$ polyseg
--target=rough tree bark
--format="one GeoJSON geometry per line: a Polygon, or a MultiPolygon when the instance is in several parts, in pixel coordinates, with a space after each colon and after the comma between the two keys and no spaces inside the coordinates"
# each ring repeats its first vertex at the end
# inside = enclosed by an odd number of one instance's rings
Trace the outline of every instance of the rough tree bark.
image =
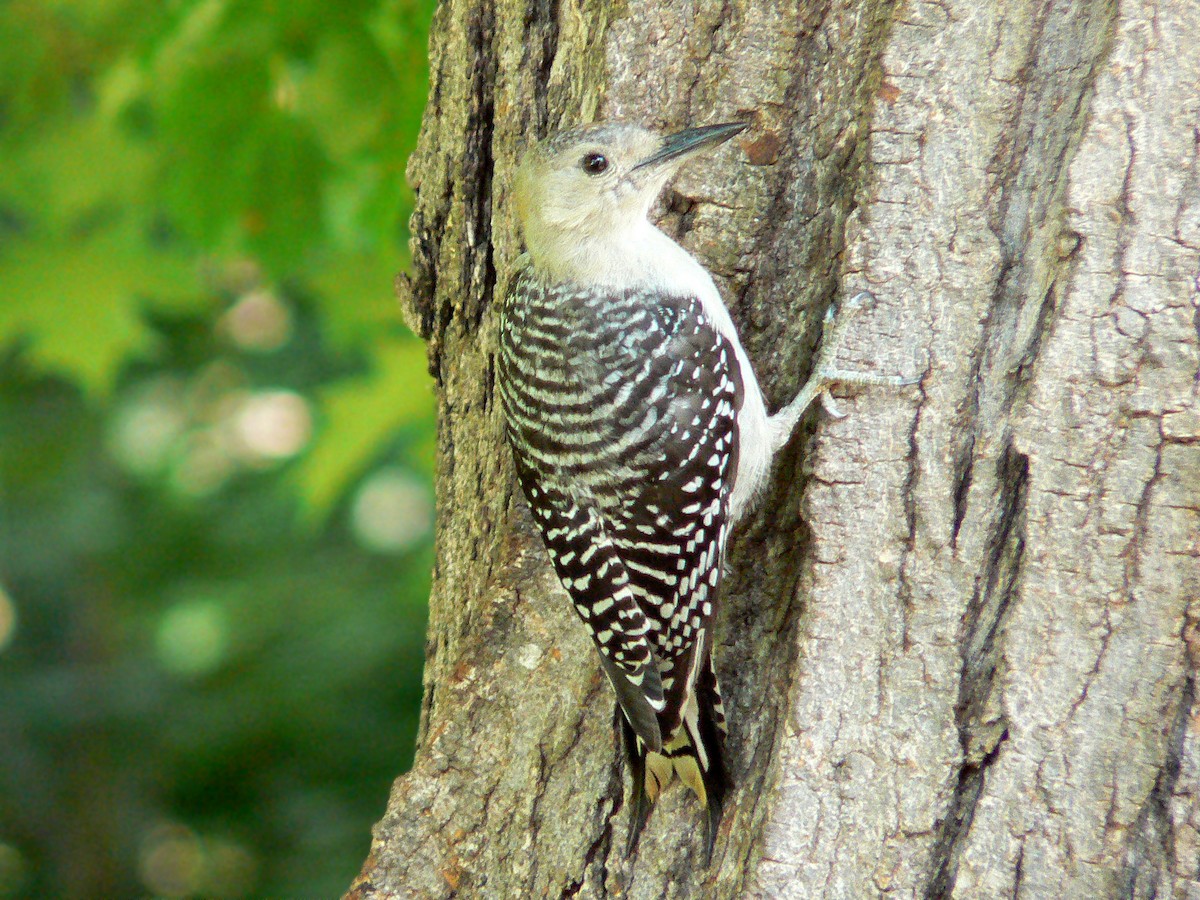
{"type": "Polygon", "coordinates": [[[423,727],[414,771],[399,779],[352,897],[1200,897],[1200,421],[1197,279],[1200,269],[1200,5],[1192,0],[949,0],[934,3],[644,0],[442,0],[433,25],[431,98],[410,175],[417,190],[413,276],[399,285],[409,319],[426,339],[439,402],[438,550],[430,618],[423,727]],[[719,668],[729,696],[732,768],[737,784],[710,869],[699,868],[701,813],[682,789],[663,798],[633,859],[622,858],[629,817],[609,694],[587,638],[557,585],[516,489],[492,389],[498,303],[519,244],[506,200],[515,158],[528,139],[564,124],[618,116],[670,127],[747,117],[754,127],[710,166],[691,165],[668,193],[661,220],[716,274],[773,403],[790,397],[805,374],[821,316],[833,298],[869,287],[880,303],[854,323],[841,363],[870,371],[924,373],[917,390],[852,392],[842,421],[814,412],[780,465],[758,515],[735,537],[720,626],[719,668]]]}

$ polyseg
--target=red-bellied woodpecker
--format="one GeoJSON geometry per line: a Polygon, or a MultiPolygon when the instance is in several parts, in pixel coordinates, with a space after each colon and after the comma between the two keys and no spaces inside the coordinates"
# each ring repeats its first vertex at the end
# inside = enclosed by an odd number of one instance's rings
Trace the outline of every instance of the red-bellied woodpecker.
{"type": "Polygon", "coordinates": [[[721,750],[726,726],[713,660],[713,622],[729,530],[748,509],[805,408],[834,381],[902,385],[902,379],[838,372],[831,367],[839,325],[827,327],[815,373],[792,403],[770,416],[754,371],[712,278],[698,262],[646,218],[653,203],[681,162],[742,132],[744,124],[711,125],[664,136],[633,124],[604,124],[563,131],[528,150],[516,174],[513,197],[527,249],[503,304],[497,381],[519,479],[555,571],[592,636],[619,703],[637,800],[631,846],[659,794],[677,773],[709,809],[708,853],[712,850],[728,783],[721,750]]]}

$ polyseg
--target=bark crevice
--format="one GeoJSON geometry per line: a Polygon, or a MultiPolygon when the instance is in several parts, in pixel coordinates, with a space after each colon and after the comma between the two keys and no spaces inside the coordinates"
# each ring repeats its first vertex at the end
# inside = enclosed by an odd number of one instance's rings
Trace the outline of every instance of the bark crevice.
{"type": "MultiPolygon", "coordinates": [[[[468,44],[476,48],[471,89],[471,107],[466,129],[466,140],[461,184],[467,193],[465,199],[468,206],[467,252],[463,254],[461,283],[468,287],[457,323],[459,328],[478,329],[483,314],[493,300],[497,277],[493,253],[492,214],[494,166],[493,142],[495,137],[495,95],[497,64],[495,43],[496,11],[492,3],[483,3],[468,24],[468,44]]],[[[454,311],[452,304],[445,304],[444,308],[454,311]]],[[[451,325],[448,320],[442,327],[447,330],[451,325]]]]}
{"type": "Polygon", "coordinates": [[[1119,896],[1131,900],[1153,900],[1164,895],[1164,889],[1170,885],[1173,871],[1180,862],[1177,857],[1175,819],[1171,811],[1171,802],[1181,774],[1185,742],[1196,699],[1196,676],[1194,672],[1186,677],[1180,690],[1174,718],[1170,728],[1165,757],[1156,777],[1153,788],[1147,797],[1129,834],[1123,869],[1119,877],[1119,896]]]}
{"type": "Polygon", "coordinates": [[[1004,630],[1015,601],[1025,545],[1024,522],[1029,473],[1029,460],[1008,444],[999,458],[996,479],[1000,487],[999,505],[1001,510],[989,545],[993,548],[966,612],[961,640],[962,665],[955,716],[962,758],[947,814],[941,823],[931,857],[933,876],[925,894],[926,900],[940,900],[953,896],[957,860],[974,820],[975,808],[983,791],[988,768],[995,763],[1008,736],[1008,723],[994,694],[1004,663],[1004,630]]]}
{"type": "Polygon", "coordinates": [[[548,130],[550,118],[550,85],[553,68],[558,49],[560,31],[558,17],[560,5],[559,0],[533,0],[531,7],[532,15],[528,22],[527,29],[531,45],[534,40],[540,40],[541,56],[536,68],[537,74],[533,95],[536,112],[536,135],[544,135],[548,130]]]}

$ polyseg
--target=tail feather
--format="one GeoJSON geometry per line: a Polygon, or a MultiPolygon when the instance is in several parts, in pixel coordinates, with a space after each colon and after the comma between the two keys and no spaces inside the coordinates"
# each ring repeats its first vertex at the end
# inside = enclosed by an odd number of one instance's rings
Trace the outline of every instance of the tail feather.
{"type": "Polygon", "coordinates": [[[662,707],[663,688],[657,666],[653,661],[641,671],[641,684],[634,684],[627,673],[601,654],[601,663],[617,696],[618,703],[626,720],[646,744],[652,749],[661,749],[662,739],[659,728],[658,712],[662,707]],[[651,699],[657,697],[657,702],[651,699]]]}
{"type": "Polygon", "coordinates": [[[655,802],[676,774],[708,809],[704,864],[708,865],[712,857],[730,783],[724,759],[725,720],[717,680],[710,663],[702,669],[695,687],[694,699],[682,724],[660,750],[649,750],[624,715],[618,711],[625,750],[632,776],[632,820],[626,855],[633,853],[655,802]]]}
{"type": "Polygon", "coordinates": [[[717,835],[724,810],[725,801],[731,782],[724,758],[724,740],[726,733],[726,723],[719,685],[711,659],[698,678],[696,689],[698,713],[696,724],[697,732],[693,739],[698,746],[709,748],[707,768],[702,770],[703,783],[707,797],[708,820],[707,825],[705,864],[711,861],[717,835]]]}
{"type": "Polygon", "coordinates": [[[646,751],[630,723],[618,704],[616,715],[621,730],[622,740],[632,777],[631,798],[632,815],[630,832],[626,848],[626,857],[632,856],[652,809],[652,802],[646,791],[646,751]]]}

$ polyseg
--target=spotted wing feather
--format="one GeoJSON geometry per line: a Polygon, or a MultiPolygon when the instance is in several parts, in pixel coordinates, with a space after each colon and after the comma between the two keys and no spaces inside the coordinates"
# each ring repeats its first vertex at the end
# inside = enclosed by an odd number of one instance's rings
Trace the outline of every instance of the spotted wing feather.
{"type": "Polygon", "coordinates": [[[701,670],[709,665],[710,632],[721,577],[728,526],[727,516],[738,452],[736,422],[740,390],[732,347],[704,320],[695,315],[674,337],[673,362],[667,373],[674,399],[664,421],[664,436],[651,478],[610,505],[612,539],[629,573],[632,592],[649,619],[654,650],[663,661],[663,683],[667,703],[660,722],[666,736],[681,726],[685,707],[701,670]]]}
{"type": "Polygon", "coordinates": [[[580,506],[564,492],[540,480],[519,454],[516,458],[519,481],[533,504],[534,516],[553,567],[600,652],[602,663],[625,714],[641,739],[653,749],[662,746],[657,714],[665,706],[658,662],[649,642],[650,625],[630,589],[628,573],[594,509],[580,506]]]}
{"type": "MultiPolygon", "coordinates": [[[[697,741],[696,723],[684,721],[699,675],[710,664],[711,628],[727,530],[727,513],[738,454],[736,418],[742,397],[734,348],[709,322],[698,299],[639,291],[604,292],[563,285],[547,287],[527,272],[519,276],[506,300],[502,319],[498,385],[521,483],[558,575],[597,642],[606,670],[616,667],[654,710],[663,742],[686,724],[697,741]],[[662,670],[661,682],[654,681],[649,669],[662,670]]],[[[620,701],[640,738],[647,730],[636,701],[622,696],[622,681],[614,679],[620,701]]]]}

